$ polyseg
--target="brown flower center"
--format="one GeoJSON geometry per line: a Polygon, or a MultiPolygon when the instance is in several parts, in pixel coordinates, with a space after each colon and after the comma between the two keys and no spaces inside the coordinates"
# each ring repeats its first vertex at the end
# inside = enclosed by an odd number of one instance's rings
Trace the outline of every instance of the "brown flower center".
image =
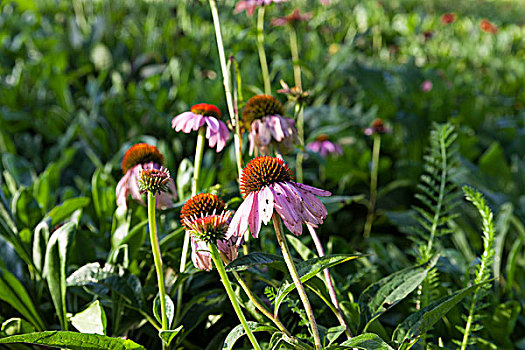
{"type": "Polygon", "coordinates": [[[184,205],[181,211],[181,215],[180,216],[182,224],[186,227],[189,227],[184,223],[185,219],[192,220],[196,217],[210,216],[214,214],[219,215],[225,208],[224,202],[215,195],[208,193],[201,193],[194,196],[189,199],[184,205]]]}
{"type": "Polygon", "coordinates": [[[153,162],[163,166],[164,161],[164,157],[156,147],[145,143],[141,143],[134,145],[128,149],[123,158],[121,166],[124,174],[130,169],[139,164],[145,164],[151,162],[153,162]]]}
{"type": "Polygon", "coordinates": [[[268,186],[274,183],[291,181],[293,178],[291,171],[285,163],[280,159],[276,157],[263,156],[252,159],[246,166],[241,176],[240,183],[241,194],[245,197],[252,192],[261,190],[264,186],[268,186]]]}
{"type": "Polygon", "coordinates": [[[261,119],[266,116],[277,115],[284,115],[284,108],[282,104],[278,100],[273,97],[269,95],[256,95],[249,100],[244,108],[242,116],[243,118],[244,127],[249,130],[251,129],[251,125],[253,121],[257,119],[261,119]]]}
{"type": "Polygon", "coordinates": [[[205,116],[211,116],[220,119],[221,115],[219,108],[211,104],[201,103],[191,107],[190,110],[192,113],[199,114],[205,116]]]}

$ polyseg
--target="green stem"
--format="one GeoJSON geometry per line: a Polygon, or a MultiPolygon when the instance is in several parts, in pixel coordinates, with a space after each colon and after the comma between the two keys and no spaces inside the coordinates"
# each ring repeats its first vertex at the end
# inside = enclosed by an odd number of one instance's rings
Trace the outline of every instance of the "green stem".
{"type": "MultiPolygon", "coordinates": [[[[302,151],[304,146],[304,117],[302,105],[300,102],[296,101],[296,110],[297,124],[298,136],[301,149],[298,153],[296,157],[296,174],[298,182],[303,182],[303,172],[302,165],[304,156],[302,151]]],[[[290,44],[293,67],[295,87],[302,91],[301,70],[300,64],[298,42],[296,28],[292,26],[290,30],[290,44]]]]}
{"type": "Polygon", "coordinates": [[[265,7],[261,6],[258,10],[257,25],[257,45],[258,51],[261,67],[264,85],[264,91],[266,95],[271,95],[271,86],[266,56],[264,46],[264,21],[265,7]]]}
{"type": "Polygon", "coordinates": [[[296,174],[297,182],[302,183],[303,181],[303,169],[302,164],[304,156],[303,157],[304,143],[304,117],[302,105],[301,103],[296,101],[295,110],[297,121],[297,128],[300,148],[297,154],[296,159],[296,174]]]}
{"type": "Polygon", "coordinates": [[[317,325],[312,308],[303,285],[302,284],[296,269],[290,252],[286,242],[280,217],[274,211],[272,220],[274,225],[276,236],[291,277],[295,285],[306,312],[314,339],[315,347],[318,350],[322,349],[321,341],[317,325]]]}
{"type": "Polygon", "coordinates": [[[236,313],[249,339],[253,346],[257,350],[262,350],[248,325],[240,306],[237,300],[231,284],[229,280],[222,260],[216,246],[212,243],[208,243],[209,251],[210,249],[211,256],[218,271],[229,298],[236,313]]]}
{"type": "Polygon", "coordinates": [[[150,237],[154,261],[157,276],[160,299],[161,307],[161,324],[162,330],[168,330],[168,323],[166,309],[166,296],[161,254],[157,232],[155,212],[156,199],[156,195],[148,191],[148,216],[150,237]]]}
{"type": "Polygon", "coordinates": [[[292,27],[290,31],[290,45],[293,65],[294,77],[295,86],[302,91],[301,76],[301,70],[299,57],[299,53],[297,35],[295,27],[292,27]]]}
{"type": "Polygon", "coordinates": [[[367,218],[364,229],[364,237],[367,238],[370,236],[372,226],[375,215],[374,211],[377,195],[378,168],[380,153],[381,137],[379,133],[375,133],[373,137],[373,141],[372,164],[371,168],[370,191],[370,197],[368,205],[368,211],[367,218]]]}

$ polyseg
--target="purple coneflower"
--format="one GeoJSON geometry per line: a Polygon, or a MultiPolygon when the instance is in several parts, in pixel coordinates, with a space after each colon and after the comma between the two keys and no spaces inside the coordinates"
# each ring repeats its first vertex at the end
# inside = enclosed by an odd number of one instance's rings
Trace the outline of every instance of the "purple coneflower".
{"type": "Polygon", "coordinates": [[[341,155],[343,152],[342,147],[338,144],[330,141],[328,136],[324,134],[320,134],[316,139],[316,140],[310,143],[305,147],[312,152],[318,153],[324,158],[331,154],[336,154],[341,155]]]}
{"type": "Polygon", "coordinates": [[[285,225],[293,234],[298,235],[302,233],[302,223],[315,227],[322,223],[327,214],[327,210],[316,196],[331,196],[330,192],[292,181],[292,175],[290,169],[279,157],[262,156],[253,159],[246,165],[241,176],[240,183],[241,193],[245,199],[236,212],[232,220],[226,238],[235,237],[240,241],[249,227],[253,237],[257,238],[261,227],[261,223],[268,224],[275,210],[283,220],[285,225]]]}
{"type": "Polygon", "coordinates": [[[282,17],[274,19],[271,22],[272,25],[277,26],[284,26],[288,24],[293,26],[302,21],[306,21],[311,19],[312,18],[312,14],[311,12],[301,15],[299,9],[295,9],[292,14],[282,17]]]}
{"type": "Polygon", "coordinates": [[[246,13],[251,16],[254,12],[256,8],[269,5],[273,3],[281,3],[287,1],[285,0],[241,0],[243,1],[238,1],[235,7],[235,13],[239,13],[243,11],[244,11],[248,12],[246,13]]]}
{"type": "MultiPolygon", "coordinates": [[[[160,170],[164,161],[164,157],[156,147],[145,143],[140,143],[134,145],[128,149],[123,158],[122,163],[122,168],[124,175],[118,183],[116,189],[116,197],[117,205],[127,208],[127,199],[130,194],[133,199],[145,206],[139,186],[139,178],[144,170],[151,169],[156,169],[160,170]]],[[[158,195],[156,201],[156,207],[159,209],[172,208],[173,202],[177,198],[175,185],[173,179],[169,178],[167,182],[167,192],[163,192],[158,195]]]]}
{"type": "Polygon", "coordinates": [[[372,123],[372,125],[364,130],[365,135],[369,136],[375,134],[383,134],[388,133],[391,131],[384,124],[383,120],[379,118],[376,118],[372,123]]]}
{"type": "Polygon", "coordinates": [[[284,107],[278,100],[271,96],[267,95],[257,95],[249,99],[243,111],[243,123],[245,127],[249,132],[250,148],[249,154],[251,155],[260,153],[265,154],[269,154],[269,147],[272,143],[279,148],[288,149],[295,141],[297,132],[294,120],[282,116],[284,113],[284,107]],[[280,143],[279,147],[276,143],[280,143]]]}
{"type": "Polygon", "coordinates": [[[195,267],[202,270],[211,271],[213,265],[211,254],[208,248],[208,243],[216,244],[219,251],[225,255],[228,260],[234,260],[237,256],[238,250],[237,239],[225,239],[225,235],[231,220],[229,211],[225,210],[224,203],[215,195],[207,193],[203,193],[190,198],[184,205],[181,211],[181,221],[186,230],[191,234],[192,258],[195,267]]]}
{"type": "Polygon", "coordinates": [[[191,107],[190,111],[182,113],[172,119],[172,128],[177,132],[189,133],[192,131],[198,131],[201,126],[207,125],[206,133],[206,137],[209,141],[209,146],[213,148],[213,147],[217,146],[216,152],[219,152],[223,149],[229,137],[229,131],[225,123],[219,120],[221,116],[221,111],[215,106],[210,104],[202,103],[191,107]]]}

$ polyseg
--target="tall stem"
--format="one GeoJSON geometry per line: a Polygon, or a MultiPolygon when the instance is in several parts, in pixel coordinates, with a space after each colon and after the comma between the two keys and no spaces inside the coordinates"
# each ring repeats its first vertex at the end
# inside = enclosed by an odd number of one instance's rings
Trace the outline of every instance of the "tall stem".
{"type": "Polygon", "coordinates": [[[257,45],[260,62],[264,85],[264,91],[266,95],[271,95],[271,86],[266,56],[264,46],[264,20],[265,8],[266,7],[262,6],[258,8],[257,27],[257,45]]]}
{"type": "MultiPolygon", "coordinates": [[[[162,263],[160,247],[157,232],[155,212],[156,199],[156,195],[148,191],[148,217],[150,237],[155,266],[157,277],[161,308],[161,324],[162,330],[168,330],[168,323],[166,309],[166,296],[162,263]]],[[[164,342],[163,347],[164,349],[164,342]]]]}
{"type": "Polygon", "coordinates": [[[303,160],[304,140],[304,117],[302,105],[300,102],[296,102],[295,111],[296,109],[297,127],[298,135],[300,146],[299,152],[297,153],[296,160],[296,172],[297,182],[302,183],[303,181],[303,171],[302,164],[303,160]]]}
{"type": "MultiPolygon", "coordinates": [[[[205,125],[199,128],[197,140],[195,156],[193,178],[191,190],[191,197],[196,196],[198,189],[198,182],[200,177],[202,160],[204,151],[205,141],[205,134],[206,130],[205,125]]],[[[180,273],[184,273],[189,249],[190,239],[190,234],[186,229],[184,238],[181,256],[179,269],[180,273]]],[[[178,318],[181,310],[182,304],[183,284],[180,284],[178,288],[177,299],[176,316],[176,320],[179,321],[178,318]]]]}
{"type": "Polygon", "coordinates": [[[321,350],[322,348],[319,332],[312,308],[303,285],[302,285],[287,244],[285,238],[280,217],[274,211],[272,219],[274,226],[277,239],[290,274],[298,292],[306,312],[314,339],[315,347],[317,350],[321,350]]]}
{"type": "Polygon", "coordinates": [[[373,141],[372,164],[371,168],[370,191],[370,197],[368,205],[368,211],[367,218],[364,229],[364,237],[366,238],[370,236],[372,226],[375,215],[375,206],[377,194],[378,167],[380,152],[381,136],[377,132],[373,136],[373,141]]]}
{"type": "MultiPolygon", "coordinates": [[[[303,171],[302,166],[303,160],[304,134],[304,117],[302,105],[297,101],[296,104],[296,108],[297,124],[298,134],[301,150],[296,157],[296,173],[298,182],[303,182],[303,171]]],[[[294,78],[295,87],[302,91],[301,71],[299,55],[299,51],[297,35],[296,29],[293,25],[290,29],[290,46],[293,66],[294,78]]]]}
{"type": "Polygon", "coordinates": [[[210,249],[211,256],[218,271],[229,298],[236,313],[249,339],[253,346],[257,350],[261,350],[261,348],[249,327],[239,304],[237,300],[231,284],[229,280],[219,253],[216,246],[212,243],[208,243],[209,251],[210,249]]]}
{"type": "MultiPolygon", "coordinates": [[[[352,337],[351,331],[345,321],[341,310],[338,301],[336,293],[330,273],[328,268],[323,271],[326,281],[330,297],[333,304],[337,311],[337,317],[340,324],[345,327],[345,332],[348,337],[352,337]]],[[[325,256],[323,247],[319,238],[314,228],[307,224],[307,226],[314,242],[319,257],[325,256]]]]}

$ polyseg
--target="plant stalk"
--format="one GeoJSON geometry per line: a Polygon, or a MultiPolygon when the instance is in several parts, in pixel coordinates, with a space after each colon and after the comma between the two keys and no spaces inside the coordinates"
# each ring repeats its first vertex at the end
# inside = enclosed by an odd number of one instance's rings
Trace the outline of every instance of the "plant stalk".
{"type": "MultiPolygon", "coordinates": [[[[326,280],[327,286],[329,292],[330,298],[337,312],[337,317],[340,324],[345,327],[345,332],[348,338],[352,337],[351,331],[345,321],[341,310],[338,301],[334,285],[328,268],[325,268],[323,272],[326,280]]],[[[325,256],[324,250],[320,240],[315,230],[311,225],[307,224],[307,226],[314,242],[319,257],[325,256]]]]}
{"type": "MultiPolygon", "coordinates": [[[[303,171],[302,166],[304,155],[303,156],[304,138],[304,115],[302,105],[300,101],[296,101],[296,112],[298,136],[300,145],[301,148],[296,157],[296,171],[297,181],[301,183],[303,182],[303,171]]],[[[295,87],[302,91],[301,70],[300,64],[298,42],[296,29],[293,25],[290,29],[290,46],[293,66],[294,78],[295,87]]]]}
{"type": "Polygon", "coordinates": [[[237,300],[231,284],[226,273],[223,262],[220,256],[220,254],[216,246],[212,243],[208,243],[209,251],[210,249],[211,256],[218,271],[229,298],[236,313],[253,347],[257,350],[262,350],[248,325],[241,308],[237,300]]]}
{"type": "MultiPolygon", "coordinates": [[[[155,267],[157,276],[161,308],[161,330],[168,330],[169,328],[167,317],[166,298],[166,293],[165,288],[161,254],[157,231],[155,213],[156,199],[156,195],[148,191],[148,217],[150,238],[155,267]]],[[[164,347],[164,341],[163,343],[163,349],[164,347]]]]}
{"type": "Polygon", "coordinates": [[[370,236],[372,226],[375,215],[375,207],[377,195],[378,168],[380,153],[381,137],[379,133],[374,133],[373,138],[372,164],[371,168],[370,189],[370,198],[368,204],[368,210],[367,217],[364,229],[364,237],[367,238],[370,236]]]}
{"type": "Polygon", "coordinates": [[[322,349],[321,341],[317,325],[312,308],[303,285],[302,285],[287,244],[285,238],[280,217],[274,211],[272,219],[274,226],[277,239],[290,274],[298,292],[306,312],[314,339],[315,347],[318,350],[322,349]]]}
{"type": "Polygon", "coordinates": [[[268,65],[267,64],[267,60],[264,47],[264,20],[265,8],[266,7],[262,6],[258,8],[257,25],[257,45],[260,62],[264,85],[264,91],[266,95],[271,95],[271,85],[270,81],[268,65]]]}

